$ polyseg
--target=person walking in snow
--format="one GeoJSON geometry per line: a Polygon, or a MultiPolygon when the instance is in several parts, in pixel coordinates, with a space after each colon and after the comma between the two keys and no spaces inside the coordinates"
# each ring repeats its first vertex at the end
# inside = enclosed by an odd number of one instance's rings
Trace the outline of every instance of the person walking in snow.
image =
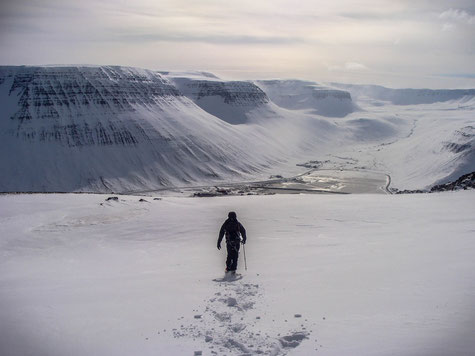
{"type": "Polygon", "coordinates": [[[217,245],[218,250],[222,249],[221,248],[221,243],[224,236],[226,236],[227,257],[226,264],[226,272],[235,273],[237,267],[240,245],[240,243],[245,244],[247,239],[246,235],[246,231],[242,224],[237,220],[237,216],[235,212],[229,212],[227,220],[223,224],[220,230],[217,245]]]}

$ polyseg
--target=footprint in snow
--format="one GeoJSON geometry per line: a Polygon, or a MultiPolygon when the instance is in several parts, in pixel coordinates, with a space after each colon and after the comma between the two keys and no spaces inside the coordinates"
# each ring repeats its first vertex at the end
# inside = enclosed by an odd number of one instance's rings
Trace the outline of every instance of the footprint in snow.
{"type": "MultiPolygon", "coordinates": [[[[273,337],[262,332],[262,322],[268,322],[263,320],[262,315],[255,315],[255,305],[263,299],[263,293],[258,284],[244,283],[240,280],[216,279],[215,282],[219,282],[215,293],[206,303],[205,311],[198,318],[194,315],[194,322],[186,326],[182,325],[180,330],[174,333],[175,337],[188,337],[204,340],[212,353],[216,348],[229,355],[284,355],[301,344],[309,335],[303,323],[300,330],[290,330],[286,333],[273,337]]],[[[299,318],[301,314],[295,314],[294,317],[299,318]]]]}

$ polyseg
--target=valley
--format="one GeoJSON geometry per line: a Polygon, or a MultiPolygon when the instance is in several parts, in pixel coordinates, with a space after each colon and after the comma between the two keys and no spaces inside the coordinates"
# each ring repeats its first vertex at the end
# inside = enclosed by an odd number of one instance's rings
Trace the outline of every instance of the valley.
{"type": "MultiPolygon", "coordinates": [[[[309,169],[318,169],[324,177],[330,170],[391,176],[391,187],[399,190],[422,189],[449,182],[475,170],[475,127],[473,114],[475,110],[475,90],[392,89],[375,86],[315,83],[301,80],[227,81],[205,72],[161,72],[128,67],[107,66],[59,67],[24,67],[0,67],[0,103],[3,109],[0,115],[0,163],[7,174],[0,175],[0,192],[77,192],[118,193],[152,191],[182,187],[210,186],[265,181],[272,176],[293,177],[303,174],[309,169]]],[[[289,189],[277,182],[271,187],[273,192],[289,189]]],[[[381,190],[354,187],[343,192],[381,190]]],[[[338,173],[331,178],[341,180],[342,185],[351,186],[338,173]]]]}

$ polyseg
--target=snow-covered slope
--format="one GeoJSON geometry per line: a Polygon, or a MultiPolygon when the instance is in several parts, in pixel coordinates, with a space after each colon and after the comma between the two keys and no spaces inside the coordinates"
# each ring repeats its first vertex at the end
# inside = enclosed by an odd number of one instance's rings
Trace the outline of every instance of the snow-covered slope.
{"type": "Polygon", "coordinates": [[[364,132],[377,132],[373,124],[377,120],[386,119],[394,122],[404,123],[410,126],[406,136],[396,138],[390,131],[384,130],[388,135],[379,143],[362,148],[355,144],[353,148],[344,148],[340,154],[350,156],[366,167],[375,167],[391,175],[393,187],[401,189],[427,189],[435,184],[449,182],[475,170],[475,90],[390,89],[376,86],[342,85],[338,85],[350,91],[360,107],[362,111],[349,116],[362,115],[370,119],[371,129],[364,132]]]}
{"type": "Polygon", "coordinates": [[[138,196],[121,196],[119,200],[106,202],[107,196],[84,194],[12,195],[0,196],[0,354],[11,356],[100,356],[168,356],[219,355],[302,355],[342,356],[353,355],[378,356],[411,355],[426,356],[473,355],[475,322],[475,238],[475,191],[420,195],[287,195],[221,198],[217,199],[169,198],[140,202],[138,196]],[[243,255],[239,257],[238,271],[244,278],[236,281],[222,281],[226,253],[215,248],[219,228],[232,208],[249,233],[246,248],[248,270],[244,270],[243,255]]]}

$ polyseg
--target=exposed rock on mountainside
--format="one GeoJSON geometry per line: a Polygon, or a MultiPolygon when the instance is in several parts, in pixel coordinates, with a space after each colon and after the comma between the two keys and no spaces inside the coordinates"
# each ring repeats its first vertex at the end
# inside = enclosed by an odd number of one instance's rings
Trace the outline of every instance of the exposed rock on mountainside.
{"type": "Polygon", "coordinates": [[[173,101],[180,93],[176,88],[158,75],[153,75],[149,72],[115,67],[92,67],[88,68],[72,67],[26,67],[22,69],[12,67],[0,71],[0,83],[12,82],[8,94],[13,98],[18,97],[18,106],[10,117],[16,125],[10,132],[14,136],[31,141],[56,141],[69,146],[106,145],[133,145],[148,138],[138,125],[130,125],[113,120],[99,120],[107,116],[136,112],[135,104],[144,107],[173,101]],[[98,120],[90,120],[95,116],[98,120]]]}
{"type": "Polygon", "coordinates": [[[184,78],[171,78],[182,94],[194,101],[201,108],[211,114],[231,124],[245,124],[249,119],[246,114],[250,111],[270,102],[267,96],[259,87],[250,82],[236,81],[203,80],[184,78]]]}
{"type": "Polygon", "coordinates": [[[446,191],[453,191],[460,190],[475,189],[475,172],[471,172],[462,176],[455,181],[443,184],[439,184],[434,186],[429,190],[404,190],[400,191],[396,189],[392,189],[393,193],[398,194],[403,194],[426,193],[430,193],[446,191]]]}
{"type": "Polygon", "coordinates": [[[456,180],[456,181],[444,184],[437,185],[431,188],[431,192],[450,191],[458,190],[475,189],[475,172],[471,172],[471,173],[463,175],[463,176],[456,180]]]}

